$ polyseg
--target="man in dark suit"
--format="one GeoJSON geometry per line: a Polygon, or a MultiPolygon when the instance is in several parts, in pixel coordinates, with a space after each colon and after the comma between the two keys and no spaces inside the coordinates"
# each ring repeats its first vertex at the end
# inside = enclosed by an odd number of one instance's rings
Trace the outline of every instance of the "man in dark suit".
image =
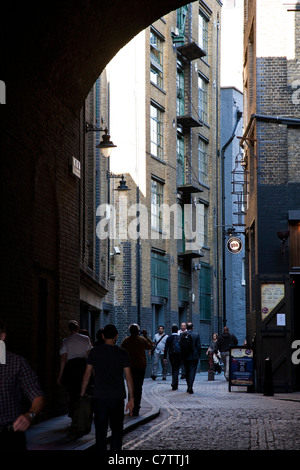
{"type": "Polygon", "coordinates": [[[172,381],[171,386],[173,391],[178,389],[178,378],[181,360],[180,347],[180,336],[178,333],[178,326],[173,324],[172,329],[172,334],[168,336],[165,346],[164,355],[164,361],[167,365],[167,354],[169,357],[172,369],[172,381]]]}
{"type": "Polygon", "coordinates": [[[191,336],[192,340],[192,348],[188,355],[183,358],[186,374],[187,392],[191,394],[193,393],[193,386],[197,370],[198,361],[199,361],[201,353],[201,343],[199,334],[193,332],[193,323],[188,321],[187,326],[187,332],[181,335],[187,334],[191,336]]]}

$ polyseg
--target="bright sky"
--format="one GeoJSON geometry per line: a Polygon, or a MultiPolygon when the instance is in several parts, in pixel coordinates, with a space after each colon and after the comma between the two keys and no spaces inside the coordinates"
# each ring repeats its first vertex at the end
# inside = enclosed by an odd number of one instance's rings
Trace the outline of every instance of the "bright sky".
{"type": "Polygon", "coordinates": [[[244,15],[243,8],[244,0],[223,0],[221,30],[221,87],[235,87],[242,92],[243,88],[243,19],[244,15]]]}

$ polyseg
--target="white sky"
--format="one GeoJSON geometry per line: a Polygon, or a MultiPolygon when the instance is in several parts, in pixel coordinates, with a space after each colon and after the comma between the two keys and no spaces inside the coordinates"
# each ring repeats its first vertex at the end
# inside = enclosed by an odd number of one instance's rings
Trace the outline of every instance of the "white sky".
{"type": "Polygon", "coordinates": [[[244,17],[243,10],[243,0],[223,0],[221,30],[221,87],[235,87],[242,92],[243,88],[243,17],[244,17]]]}

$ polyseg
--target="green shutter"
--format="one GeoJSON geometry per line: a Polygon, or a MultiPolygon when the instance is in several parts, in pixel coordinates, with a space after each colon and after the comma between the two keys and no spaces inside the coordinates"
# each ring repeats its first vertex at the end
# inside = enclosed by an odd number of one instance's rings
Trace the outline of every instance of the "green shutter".
{"type": "Polygon", "coordinates": [[[200,319],[205,320],[211,320],[211,266],[201,264],[201,268],[199,272],[199,280],[200,288],[199,292],[200,312],[200,319]]]}
{"type": "Polygon", "coordinates": [[[152,295],[168,298],[168,262],[164,255],[155,252],[151,252],[151,291],[152,295]]]}

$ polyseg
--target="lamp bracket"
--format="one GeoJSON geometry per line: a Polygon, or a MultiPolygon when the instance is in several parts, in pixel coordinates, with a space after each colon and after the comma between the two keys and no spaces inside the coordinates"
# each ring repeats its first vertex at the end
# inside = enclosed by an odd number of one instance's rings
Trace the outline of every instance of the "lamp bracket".
{"type": "Polygon", "coordinates": [[[107,172],[107,177],[110,178],[120,178],[124,179],[124,174],[115,174],[108,171],[107,172]]]}
{"type": "Polygon", "coordinates": [[[97,127],[93,124],[86,122],[86,132],[94,131],[95,132],[106,132],[104,133],[108,134],[108,130],[106,126],[106,128],[99,128],[97,127]]]}

